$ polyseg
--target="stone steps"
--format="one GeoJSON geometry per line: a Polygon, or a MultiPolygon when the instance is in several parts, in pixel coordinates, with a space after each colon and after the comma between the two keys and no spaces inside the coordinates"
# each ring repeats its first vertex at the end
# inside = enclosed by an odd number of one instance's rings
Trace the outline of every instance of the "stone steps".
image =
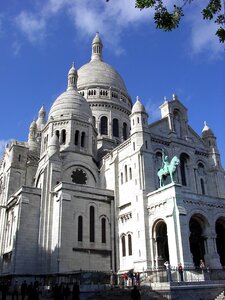
{"type": "MultiPolygon", "coordinates": [[[[112,300],[121,299],[126,300],[131,299],[131,292],[132,288],[124,288],[116,287],[112,289],[99,292],[89,298],[91,300],[105,300],[103,299],[112,300]]],[[[148,299],[155,300],[161,300],[166,299],[161,296],[161,295],[154,291],[153,291],[148,287],[141,287],[139,288],[141,295],[141,299],[144,300],[150,300],[148,299]]]]}

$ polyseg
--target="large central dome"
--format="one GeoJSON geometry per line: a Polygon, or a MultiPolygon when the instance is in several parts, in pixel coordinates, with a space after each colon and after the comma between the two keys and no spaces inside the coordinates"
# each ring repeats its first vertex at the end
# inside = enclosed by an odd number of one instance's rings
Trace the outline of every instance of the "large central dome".
{"type": "Polygon", "coordinates": [[[100,38],[98,33],[97,33],[92,43],[92,54],[91,61],[81,67],[78,71],[78,81],[77,86],[79,90],[94,86],[99,86],[103,88],[113,88],[117,90],[127,94],[127,90],[124,82],[122,78],[116,70],[110,65],[102,61],[102,50],[103,46],[100,38]]]}
{"type": "Polygon", "coordinates": [[[82,89],[88,86],[94,86],[98,85],[102,87],[113,87],[118,89],[124,92],[128,92],[127,91],[125,84],[123,80],[116,70],[113,67],[106,63],[100,60],[95,59],[88,63],[82,66],[78,71],[78,89],[82,89]]]}

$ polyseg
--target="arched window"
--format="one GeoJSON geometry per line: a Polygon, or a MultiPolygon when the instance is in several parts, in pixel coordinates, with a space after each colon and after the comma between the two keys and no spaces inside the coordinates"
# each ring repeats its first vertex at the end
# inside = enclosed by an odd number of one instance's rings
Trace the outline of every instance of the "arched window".
{"type": "Polygon", "coordinates": [[[62,144],[65,144],[66,142],[66,131],[64,128],[61,133],[62,135],[62,144]]]}
{"type": "Polygon", "coordinates": [[[90,206],[90,222],[89,226],[90,224],[89,230],[90,228],[90,242],[95,242],[95,208],[92,206],[90,206]]]}
{"type": "Polygon", "coordinates": [[[182,155],[181,153],[180,160],[180,168],[181,180],[181,184],[185,186],[187,186],[187,167],[188,157],[187,155],[183,153],[182,155]]]}
{"type": "Polygon", "coordinates": [[[121,184],[123,184],[123,173],[121,171],[121,184]]]}
{"type": "Polygon", "coordinates": [[[126,256],[126,247],[125,240],[125,236],[122,236],[121,240],[122,246],[122,256],[126,256]]]}
{"type": "Polygon", "coordinates": [[[59,140],[59,130],[55,130],[57,131],[55,133],[59,140]]]}
{"type": "Polygon", "coordinates": [[[85,132],[82,132],[81,137],[81,147],[84,147],[85,145],[85,132]]]}
{"type": "Polygon", "coordinates": [[[201,178],[200,181],[201,187],[201,191],[204,196],[205,194],[205,187],[203,178],[201,178]]]}
{"type": "Polygon", "coordinates": [[[125,182],[129,181],[128,180],[127,167],[127,165],[125,165],[125,182]]]}
{"type": "Polygon", "coordinates": [[[75,145],[78,145],[79,141],[79,132],[80,131],[76,130],[75,135],[75,145]]]}
{"type": "Polygon", "coordinates": [[[108,121],[107,117],[103,116],[102,118],[101,116],[100,129],[100,133],[103,135],[108,135],[108,121]]]}
{"type": "Polygon", "coordinates": [[[198,165],[198,177],[200,178],[200,182],[201,192],[204,196],[206,191],[205,188],[205,181],[204,179],[206,175],[205,169],[203,163],[200,162],[198,165]]]}
{"type": "Polygon", "coordinates": [[[126,140],[127,138],[127,125],[124,121],[123,126],[123,139],[126,140]]]}
{"type": "Polygon", "coordinates": [[[133,169],[129,168],[129,176],[130,178],[128,179],[132,180],[132,170],[133,169]]]}
{"type": "Polygon", "coordinates": [[[102,235],[102,243],[106,243],[106,219],[104,218],[103,217],[101,221],[101,225],[102,233],[101,231],[102,235]]]}
{"type": "Polygon", "coordinates": [[[132,238],[131,234],[128,234],[128,255],[132,255],[132,238]]]}
{"type": "Polygon", "coordinates": [[[119,137],[119,124],[118,119],[113,119],[113,136],[118,137],[119,137]]]}
{"type": "Polygon", "coordinates": [[[78,219],[78,241],[82,241],[83,239],[83,220],[82,216],[79,216],[78,219]]]}

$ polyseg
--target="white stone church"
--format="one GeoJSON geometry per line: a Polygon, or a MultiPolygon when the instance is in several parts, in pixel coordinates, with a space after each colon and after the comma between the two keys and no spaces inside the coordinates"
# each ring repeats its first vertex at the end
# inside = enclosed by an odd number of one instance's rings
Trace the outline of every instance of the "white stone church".
{"type": "Polygon", "coordinates": [[[68,274],[82,270],[124,273],[133,268],[135,273],[161,267],[166,260],[174,267],[181,262],[184,267],[198,267],[200,259],[211,268],[222,268],[225,264],[225,189],[224,170],[222,166],[215,135],[205,122],[201,137],[188,125],[188,110],[174,94],[171,101],[165,100],[160,107],[161,120],[148,124],[148,115],[144,106],[138,98],[133,105],[125,84],[118,72],[110,65],[104,62],[102,57],[103,47],[101,39],[97,33],[93,40],[91,60],[77,71],[74,66],[69,70],[67,88],[53,103],[47,117],[44,107],[40,109],[37,120],[32,122],[29,129],[28,142],[14,141],[5,148],[0,168],[0,276],[24,276],[28,274],[68,274]],[[162,158],[166,155],[170,161],[174,156],[178,156],[180,162],[174,174],[175,182],[171,182],[170,176],[164,177],[165,185],[160,187],[157,172],[162,166],[162,158]]]}

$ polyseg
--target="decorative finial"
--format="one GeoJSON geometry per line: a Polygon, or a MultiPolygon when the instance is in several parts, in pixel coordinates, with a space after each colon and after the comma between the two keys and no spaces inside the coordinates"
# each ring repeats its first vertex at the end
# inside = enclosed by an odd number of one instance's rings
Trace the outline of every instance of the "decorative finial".
{"type": "Polygon", "coordinates": [[[173,101],[177,100],[178,99],[176,94],[174,92],[173,97],[173,101]]]}
{"type": "Polygon", "coordinates": [[[72,66],[69,71],[68,74],[68,85],[67,90],[69,90],[76,89],[77,87],[77,79],[78,77],[77,72],[74,65],[74,61],[72,64],[72,66]]]}
{"type": "Polygon", "coordinates": [[[164,102],[167,102],[167,98],[168,97],[164,96],[164,102]]]}
{"type": "Polygon", "coordinates": [[[205,120],[204,122],[204,126],[207,126],[207,122],[205,120]]]}
{"type": "Polygon", "coordinates": [[[140,99],[138,95],[136,98],[136,101],[140,101],[140,99]]]}

